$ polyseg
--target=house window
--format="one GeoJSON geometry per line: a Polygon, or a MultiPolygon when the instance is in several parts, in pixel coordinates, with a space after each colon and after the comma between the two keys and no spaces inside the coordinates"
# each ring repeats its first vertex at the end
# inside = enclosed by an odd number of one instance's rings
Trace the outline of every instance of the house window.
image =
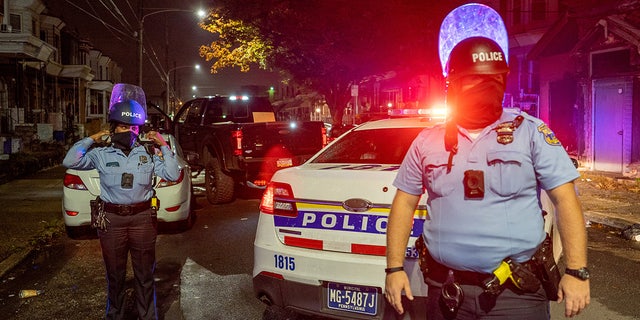
{"type": "Polygon", "coordinates": [[[547,9],[545,0],[533,0],[532,5],[532,13],[531,17],[533,21],[544,21],[546,18],[546,13],[547,9]]]}
{"type": "Polygon", "coordinates": [[[21,16],[17,14],[10,14],[10,24],[12,27],[12,32],[16,33],[20,33],[21,31],[21,16]]]}
{"type": "Polygon", "coordinates": [[[522,23],[522,1],[520,0],[514,0],[513,2],[512,15],[513,23],[514,25],[518,25],[522,23]]]}
{"type": "Polygon", "coordinates": [[[593,53],[591,58],[592,70],[592,76],[601,76],[610,75],[618,73],[628,72],[631,70],[630,61],[630,53],[629,49],[618,50],[598,53],[593,53]]]}

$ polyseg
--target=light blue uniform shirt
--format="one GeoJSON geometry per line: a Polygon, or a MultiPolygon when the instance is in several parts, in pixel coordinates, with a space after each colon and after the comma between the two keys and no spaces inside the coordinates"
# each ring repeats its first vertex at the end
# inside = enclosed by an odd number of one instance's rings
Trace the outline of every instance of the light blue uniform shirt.
{"type": "Polygon", "coordinates": [[[77,142],[70,148],[63,161],[63,166],[73,169],[84,170],[96,169],[100,175],[101,199],[106,202],[127,205],[148,201],[153,195],[153,174],[169,181],[175,181],[179,178],[180,170],[176,157],[168,146],[160,146],[163,159],[156,155],[150,156],[143,146],[134,147],[127,157],[122,150],[112,147],[97,147],[87,151],[95,141],[88,137],[77,142]],[[133,188],[123,188],[121,184],[123,173],[133,173],[133,188]]]}
{"type": "Polygon", "coordinates": [[[529,260],[545,236],[539,196],[540,189],[549,190],[576,179],[580,176],[568,155],[551,130],[540,120],[523,113],[524,120],[514,133],[513,143],[505,144],[497,143],[495,125],[512,120],[518,115],[510,112],[503,112],[500,119],[484,129],[474,140],[463,127],[458,129],[458,153],[453,156],[451,172],[447,174],[447,166],[449,155],[444,146],[445,125],[425,129],[419,134],[409,149],[394,181],[394,186],[408,194],[421,195],[426,188],[428,195],[427,203],[429,215],[424,225],[424,234],[427,246],[434,259],[454,269],[490,273],[497,268],[502,260],[509,257],[520,263],[529,260]],[[484,197],[480,199],[465,199],[463,180],[466,170],[480,170],[484,172],[484,197]]]}

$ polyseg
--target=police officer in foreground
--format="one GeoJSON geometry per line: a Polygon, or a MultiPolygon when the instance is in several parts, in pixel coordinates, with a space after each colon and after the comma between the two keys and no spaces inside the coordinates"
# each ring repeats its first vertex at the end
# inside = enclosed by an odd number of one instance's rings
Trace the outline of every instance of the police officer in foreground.
{"type": "Polygon", "coordinates": [[[95,169],[99,172],[101,193],[98,200],[92,202],[92,224],[98,231],[108,282],[107,291],[106,319],[125,319],[125,283],[128,255],[131,254],[134,277],[136,308],[138,319],[157,319],[154,278],[155,260],[155,245],[157,233],[156,212],[158,205],[153,188],[154,174],[171,182],[179,179],[179,170],[175,155],[158,132],[150,131],[145,134],[146,138],[159,147],[160,151],[157,155],[153,148],[146,148],[139,143],[138,134],[141,126],[145,123],[146,111],[142,104],[147,103],[142,89],[136,86],[118,83],[113,89],[109,115],[109,130],[101,131],[74,144],[63,161],[63,165],[68,168],[83,170],[95,169]],[[102,143],[105,136],[110,137],[110,145],[90,149],[94,143],[102,143]]]}
{"type": "Polygon", "coordinates": [[[421,267],[428,287],[427,319],[550,319],[548,300],[565,301],[565,316],[572,317],[579,314],[590,302],[590,287],[587,266],[587,239],[584,219],[573,182],[579,175],[566,152],[551,130],[540,120],[524,113],[503,112],[502,103],[509,68],[503,51],[495,41],[482,37],[472,37],[462,41],[453,48],[447,66],[447,103],[450,109],[450,117],[446,124],[423,130],[415,140],[406,155],[394,183],[398,189],[393,201],[387,227],[387,263],[385,297],[398,313],[404,312],[400,297],[403,290],[409,300],[413,299],[407,275],[402,269],[415,209],[421,195],[426,189],[429,216],[424,225],[421,252],[421,267]],[[561,279],[558,272],[556,283],[542,279],[557,272],[545,230],[540,200],[540,189],[546,190],[556,209],[557,227],[562,239],[567,268],[561,279]]]}

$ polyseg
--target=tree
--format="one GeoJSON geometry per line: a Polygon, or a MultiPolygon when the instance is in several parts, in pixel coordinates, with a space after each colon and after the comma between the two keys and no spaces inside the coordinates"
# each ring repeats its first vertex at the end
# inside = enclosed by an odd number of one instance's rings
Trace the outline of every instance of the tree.
{"type": "Polygon", "coordinates": [[[225,67],[240,67],[242,71],[248,71],[252,63],[263,69],[279,70],[295,83],[314,90],[324,95],[330,108],[334,123],[342,123],[342,111],[350,97],[350,85],[359,83],[365,77],[382,74],[389,71],[416,73],[440,73],[437,52],[437,32],[444,15],[460,1],[446,2],[446,7],[436,6],[423,0],[395,0],[381,1],[359,0],[262,0],[219,0],[206,21],[201,26],[219,36],[209,45],[200,46],[200,54],[208,60],[215,60],[211,68],[214,73],[225,67]]]}

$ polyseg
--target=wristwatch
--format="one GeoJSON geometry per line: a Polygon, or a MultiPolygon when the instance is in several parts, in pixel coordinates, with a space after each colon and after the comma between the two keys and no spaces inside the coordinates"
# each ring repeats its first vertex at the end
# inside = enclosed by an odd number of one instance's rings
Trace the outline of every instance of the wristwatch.
{"type": "Polygon", "coordinates": [[[584,281],[584,280],[588,280],[590,277],[589,271],[587,267],[583,267],[579,269],[571,269],[567,268],[565,269],[565,273],[584,281]]]}

